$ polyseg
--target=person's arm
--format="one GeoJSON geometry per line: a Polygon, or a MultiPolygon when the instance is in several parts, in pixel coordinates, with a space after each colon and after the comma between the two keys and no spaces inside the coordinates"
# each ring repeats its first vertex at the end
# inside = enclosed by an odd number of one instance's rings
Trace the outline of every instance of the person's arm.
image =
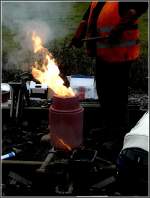
{"type": "Polygon", "coordinates": [[[90,11],[90,4],[88,8],[86,11],[83,16],[82,20],[86,20],[87,21],[89,17],[90,11]]]}
{"type": "Polygon", "coordinates": [[[119,13],[121,17],[124,17],[126,14],[130,9],[134,9],[136,12],[135,16],[134,16],[136,20],[138,18],[147,11],[148,7],[148,2],[119,2],[119,13]]]}
{"type": "Polygon", "coordinates": [[[148,7],[148,3],[146,2],[119,2],[119,12],[121,19],[119,26],[122,26],[123,31],[128,25],[132,24],[133,20],[135,20],[139,18],[140,16],[146,12],[148,7]]]}
{"type": "Polygon", "coordinates": [[[110,36],[110,41],[112,40],[114,43],[120,37],[123,31],[131,25],[133,21],[139,18],[142,14],[146,12],[148,7],[148,3],[146,2],[119,2],[119,12],[121,19],[120,23],[111,31],[110,36]]]}
{"type": "Polygon", "coordinates": [[[69,43],[69,47],[70,47],[74,46],[78,48],[82,47],[83,44],[82,39],[85,38],[87,27],[88,20],[90,11],[90,6],[89,6],[85,13],[84,14],[84,15],[74,35],[72,39],[70,45],[69,43]]]}

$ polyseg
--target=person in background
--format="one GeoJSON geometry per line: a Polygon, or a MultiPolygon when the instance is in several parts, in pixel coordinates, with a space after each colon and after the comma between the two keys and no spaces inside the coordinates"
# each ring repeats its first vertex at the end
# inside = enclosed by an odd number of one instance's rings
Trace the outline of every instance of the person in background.
{"type": "Polygon", "coordinates": [[[149,111],[142,116],[142,117],[136,125],[132,128],[130,132],[125,135],[124,139],[123,148],[122,148],[117,160],[118,176],[118,182],[119,188],[122,194],[127,195],[140,195],[147,196],[148,194],[148,164],[149,142],[149,111]]]}
{"type": "Polygon", "coordinates": [[[83,39],[87,38],[86,45],[87,54],[92,57],[96,58],[96,68],[95,75],[97,91],[103,117],[103,130],[97,129],[93,130],[93,133],[98,130],[100,137],[103,133],[104,138],[99,137],[101,148],[106,151],[113,153],[113,159],[115,159],[122,147],[124,135],[128,132],[128,84],[129,70],[131,67],[132,63],[138,59],[140,55],[140,50],[138,20],[147,10],[148,6],[148,2],[129,2],[109,1],[95,2],[95,1],[90,3],[89,7],[84,15],[82,20],[78,27],[70,44],[70,47],[74,46],[78,48],[83,47],[83,39]],[[91,40],[88,38],[96,38],[91,40]]]}

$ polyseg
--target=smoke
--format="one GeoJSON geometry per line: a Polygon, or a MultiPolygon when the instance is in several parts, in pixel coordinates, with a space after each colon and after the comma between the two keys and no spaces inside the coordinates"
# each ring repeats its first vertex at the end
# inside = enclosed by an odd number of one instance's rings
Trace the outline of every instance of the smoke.
{"type": "MultiPolygon", "coordinates": [[[[17,69],[28,70],[30,67],[29,59],[33,58],[29,57],[32,51],[31,35],[34,30],[42,39],[44,46],[54,39],[58,38],[62,38],[68,34],[69,30],[68,22],[67,20],[71,11],[73,3],[65,2],[26,2],[2,2],[2,25],[8,28],[14,35],[13,40],[19,44],[19,49],[15,49],[11,50],[7,52],[8,56],[7,64],[5,64],[5,69],[13,69],[13,68],[17,69]]],[[[6,35],[3,35],[4,45],[5,48],[5,43],[10,42],[7,39],[6,35]]]]}

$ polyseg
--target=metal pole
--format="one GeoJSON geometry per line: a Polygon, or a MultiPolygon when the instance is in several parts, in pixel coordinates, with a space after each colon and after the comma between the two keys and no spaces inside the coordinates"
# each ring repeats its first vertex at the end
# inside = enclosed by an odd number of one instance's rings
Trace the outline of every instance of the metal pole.
{"type": "Polygon", "coordinates": [[[99,37],[94,37],[82,39],[83,43],[85,41],[94,41],[99,40],[108,39],[109,37],[108,36],[104,37],[101,37],[97,36],[99,37]]]}

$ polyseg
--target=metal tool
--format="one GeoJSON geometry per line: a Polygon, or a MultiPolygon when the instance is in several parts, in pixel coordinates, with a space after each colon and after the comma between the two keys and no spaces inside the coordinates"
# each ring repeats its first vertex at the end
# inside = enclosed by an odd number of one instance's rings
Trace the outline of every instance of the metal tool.
{"type": "Polygon", "coordinates": [[[49,152],[45,160],[42,164],[38,170],[37,168],[37,172],[41,172],[41,173],[45,172],[45,171],[47,167],[51,162],[54,156],[55,152],[54,148],[52,146],[52,148],[49,152]]]}
{"type": "Polygon", "coordinates": [[[109,39],[109,36],[102,37],[100,36],[96,36],[98,37],[93,37],[82,39],[83,42],[94,41],[106,39],[109,39]]]}
{"type": "Polygon", "coordinates": [[[29,105],[29,93],[26,86],[26,82],[30,79],[32,78],[29,73],[24,73],[19,75],[18,74],[15,78],[15,81],[10,82],[9,84],[11,88],[11,101],[12,99],[10,110],[10,116],[11,118],[15,117],[16,119],[20,117],[18,116],[21,116],[23,107],[24,99],[25,97],[27,102],[29,105]]]}

